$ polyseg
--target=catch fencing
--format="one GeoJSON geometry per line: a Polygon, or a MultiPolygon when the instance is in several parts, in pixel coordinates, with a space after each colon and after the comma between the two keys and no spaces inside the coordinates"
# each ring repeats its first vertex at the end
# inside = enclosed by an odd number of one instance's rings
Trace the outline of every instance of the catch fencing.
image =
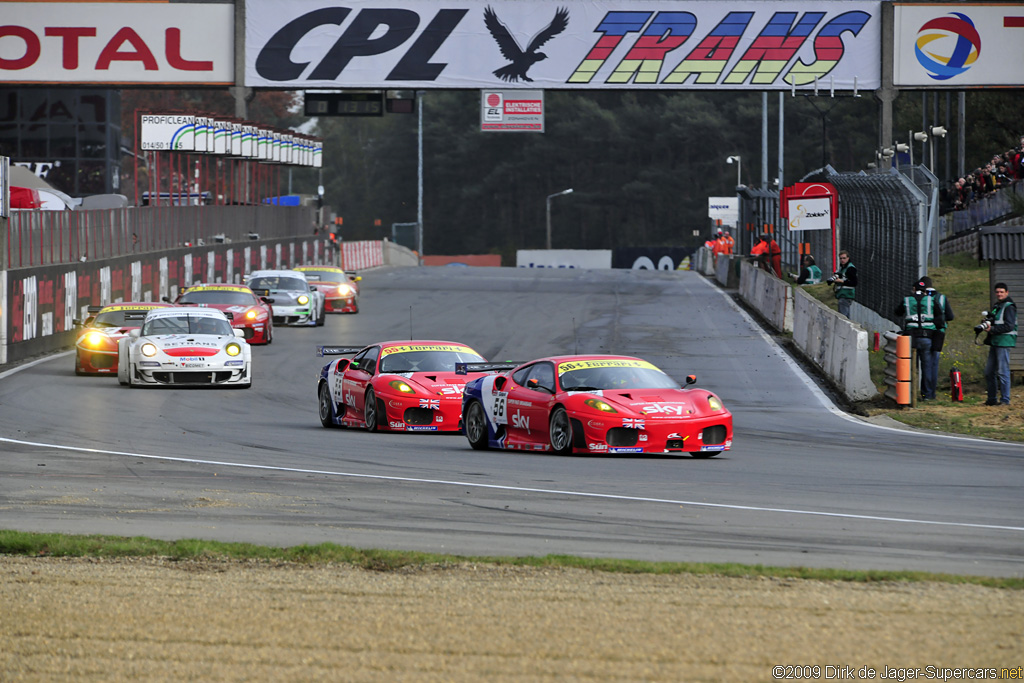
{"type": "Polygon", "coordinates": [[[896,308],[915,280],[926,273],[931,253],[937,254],[938,191],[936,178],[925,167],[905,167],[872,174],[836,172],[831,166],[807,175],[801,182],[826,182],[834,186],[838,194],[838,212],[835,235],[829,230],[791,231],[779,214],[778,192],[750,189],[741,190],[739,253],[747,255],[761,232],[771,231],[782,248],[783,272],[798,273],[802,249],[814,256],[825,277],[836,270],[838,250],[847,250],[858,272],[857,301],[888,320],[894,320],[896,308]]]}

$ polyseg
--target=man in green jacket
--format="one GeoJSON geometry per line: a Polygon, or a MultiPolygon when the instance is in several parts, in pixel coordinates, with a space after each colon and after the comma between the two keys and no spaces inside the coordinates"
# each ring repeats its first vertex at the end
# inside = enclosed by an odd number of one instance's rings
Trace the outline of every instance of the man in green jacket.
{"type": "Polygon", "coordinates": [[[1010,405],[1010,348],[1016,347],[1017,329],[1017,316],[1016,305],[1009,296],[1008,286],[1002,282],[997,282],[994,287],[996,302],[992,308],[988,317],[977,329],[988,332],[984,344],[989,345],[990,349],[985,369],[985,374],[987,389],[987,398],[986,405],[1010,405]],[[997,389],[1001,400],[996,401],[997,389]]]}

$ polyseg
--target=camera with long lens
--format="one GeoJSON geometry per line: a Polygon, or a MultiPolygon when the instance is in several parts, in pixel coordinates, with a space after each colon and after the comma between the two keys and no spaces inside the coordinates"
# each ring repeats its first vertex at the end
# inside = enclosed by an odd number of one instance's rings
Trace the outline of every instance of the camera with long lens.
{"type": "Polygon", "coordinates": [[[979,334],[983,332],[995,322],[995,316],[989,311],[984,311],[982,315],[982,322],[974,327],[975,334],[979,334]]]}
{"type": "Polygon", "coordinates": [[[828,284],[834,284],[841,276],[840,272],[836,271],[824,281],[828,284]]]}

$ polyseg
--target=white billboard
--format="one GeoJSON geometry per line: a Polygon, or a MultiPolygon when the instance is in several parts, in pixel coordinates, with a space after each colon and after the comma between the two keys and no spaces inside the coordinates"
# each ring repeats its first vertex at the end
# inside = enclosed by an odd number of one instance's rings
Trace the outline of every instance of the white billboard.
{"type": "Polygon", "coordinates": [[[739,219],[739,198],[735,196],[729,197],[708,197],[708,217],[714,222],[720,221],[722,226],[737,227],[739,219]]]}
{"type": "Polygon", "coordinates": [[[896,4],[894,20],[894,85],[898,87],[924,86],[953,88],[1024,85],[1024,3],[1012,4],[896,4]]]}
{"type": "Polygon", "coordinates": [[[162,115],[154,114],[140,116],[140,149],[145,150],[176,151],[186,151],[190,152],[195,150],[195,137],[196,117],[192,115],[162,115]]]}
{"type": "Polygon", "coordinates": [[[101,2],[1,2],[0,9],[0,81],[7,85],[52,83],[63,85],[90,83],[144,84],[169,84],[188,83],[232,86],[234,79],[234,8],[232,4],[101,2]]]}
{"type": "Polygon", "coordinates": [[[828,230],[832,228],[831,197],[810,198],[806,197],[796,197],[788,200],[788,226],[791,231],[816,230],[828,230]]]}
{"type": "Polygon", "coordinates": [[[827,88],[846,90],[880,88],[881,2],[854,0],[808,1],[772,0],[721,2],[710,0],[597,0],[559,4],[544,0],[353,0],[340,4],[331,0],[246,0],[245,86],[299,89],[320,88],[468,88],[484,90],[516,88],[551,89],[690,89],[775,90],[827,88]]]}

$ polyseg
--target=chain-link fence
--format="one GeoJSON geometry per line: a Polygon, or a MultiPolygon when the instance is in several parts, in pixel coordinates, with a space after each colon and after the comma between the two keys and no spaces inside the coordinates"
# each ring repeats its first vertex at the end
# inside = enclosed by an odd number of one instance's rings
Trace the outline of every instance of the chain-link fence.
{"type": "Polygon", "coordinates": [[[938,187],[936,178],[925,167],[909,167],[872,174],[860,173],[837,173],[830,165],[806,175],[800,182],[826,182],[837,188],[839,209],[835,234],[828,230],[791,231],[779,214],[778,192],[747,188],[740,192],[740,226],[737,253],[748,254],[762,232],[772,232],[782,251],[783,272],[799,272],[801,253],[811,253],[826,278],[836,270],[838,250],[847,250],[858,273],[856,301],[888,319],[894,319],[896,307],[916,279],[927,272],[930,250],[937,252],[938,187]]]}

